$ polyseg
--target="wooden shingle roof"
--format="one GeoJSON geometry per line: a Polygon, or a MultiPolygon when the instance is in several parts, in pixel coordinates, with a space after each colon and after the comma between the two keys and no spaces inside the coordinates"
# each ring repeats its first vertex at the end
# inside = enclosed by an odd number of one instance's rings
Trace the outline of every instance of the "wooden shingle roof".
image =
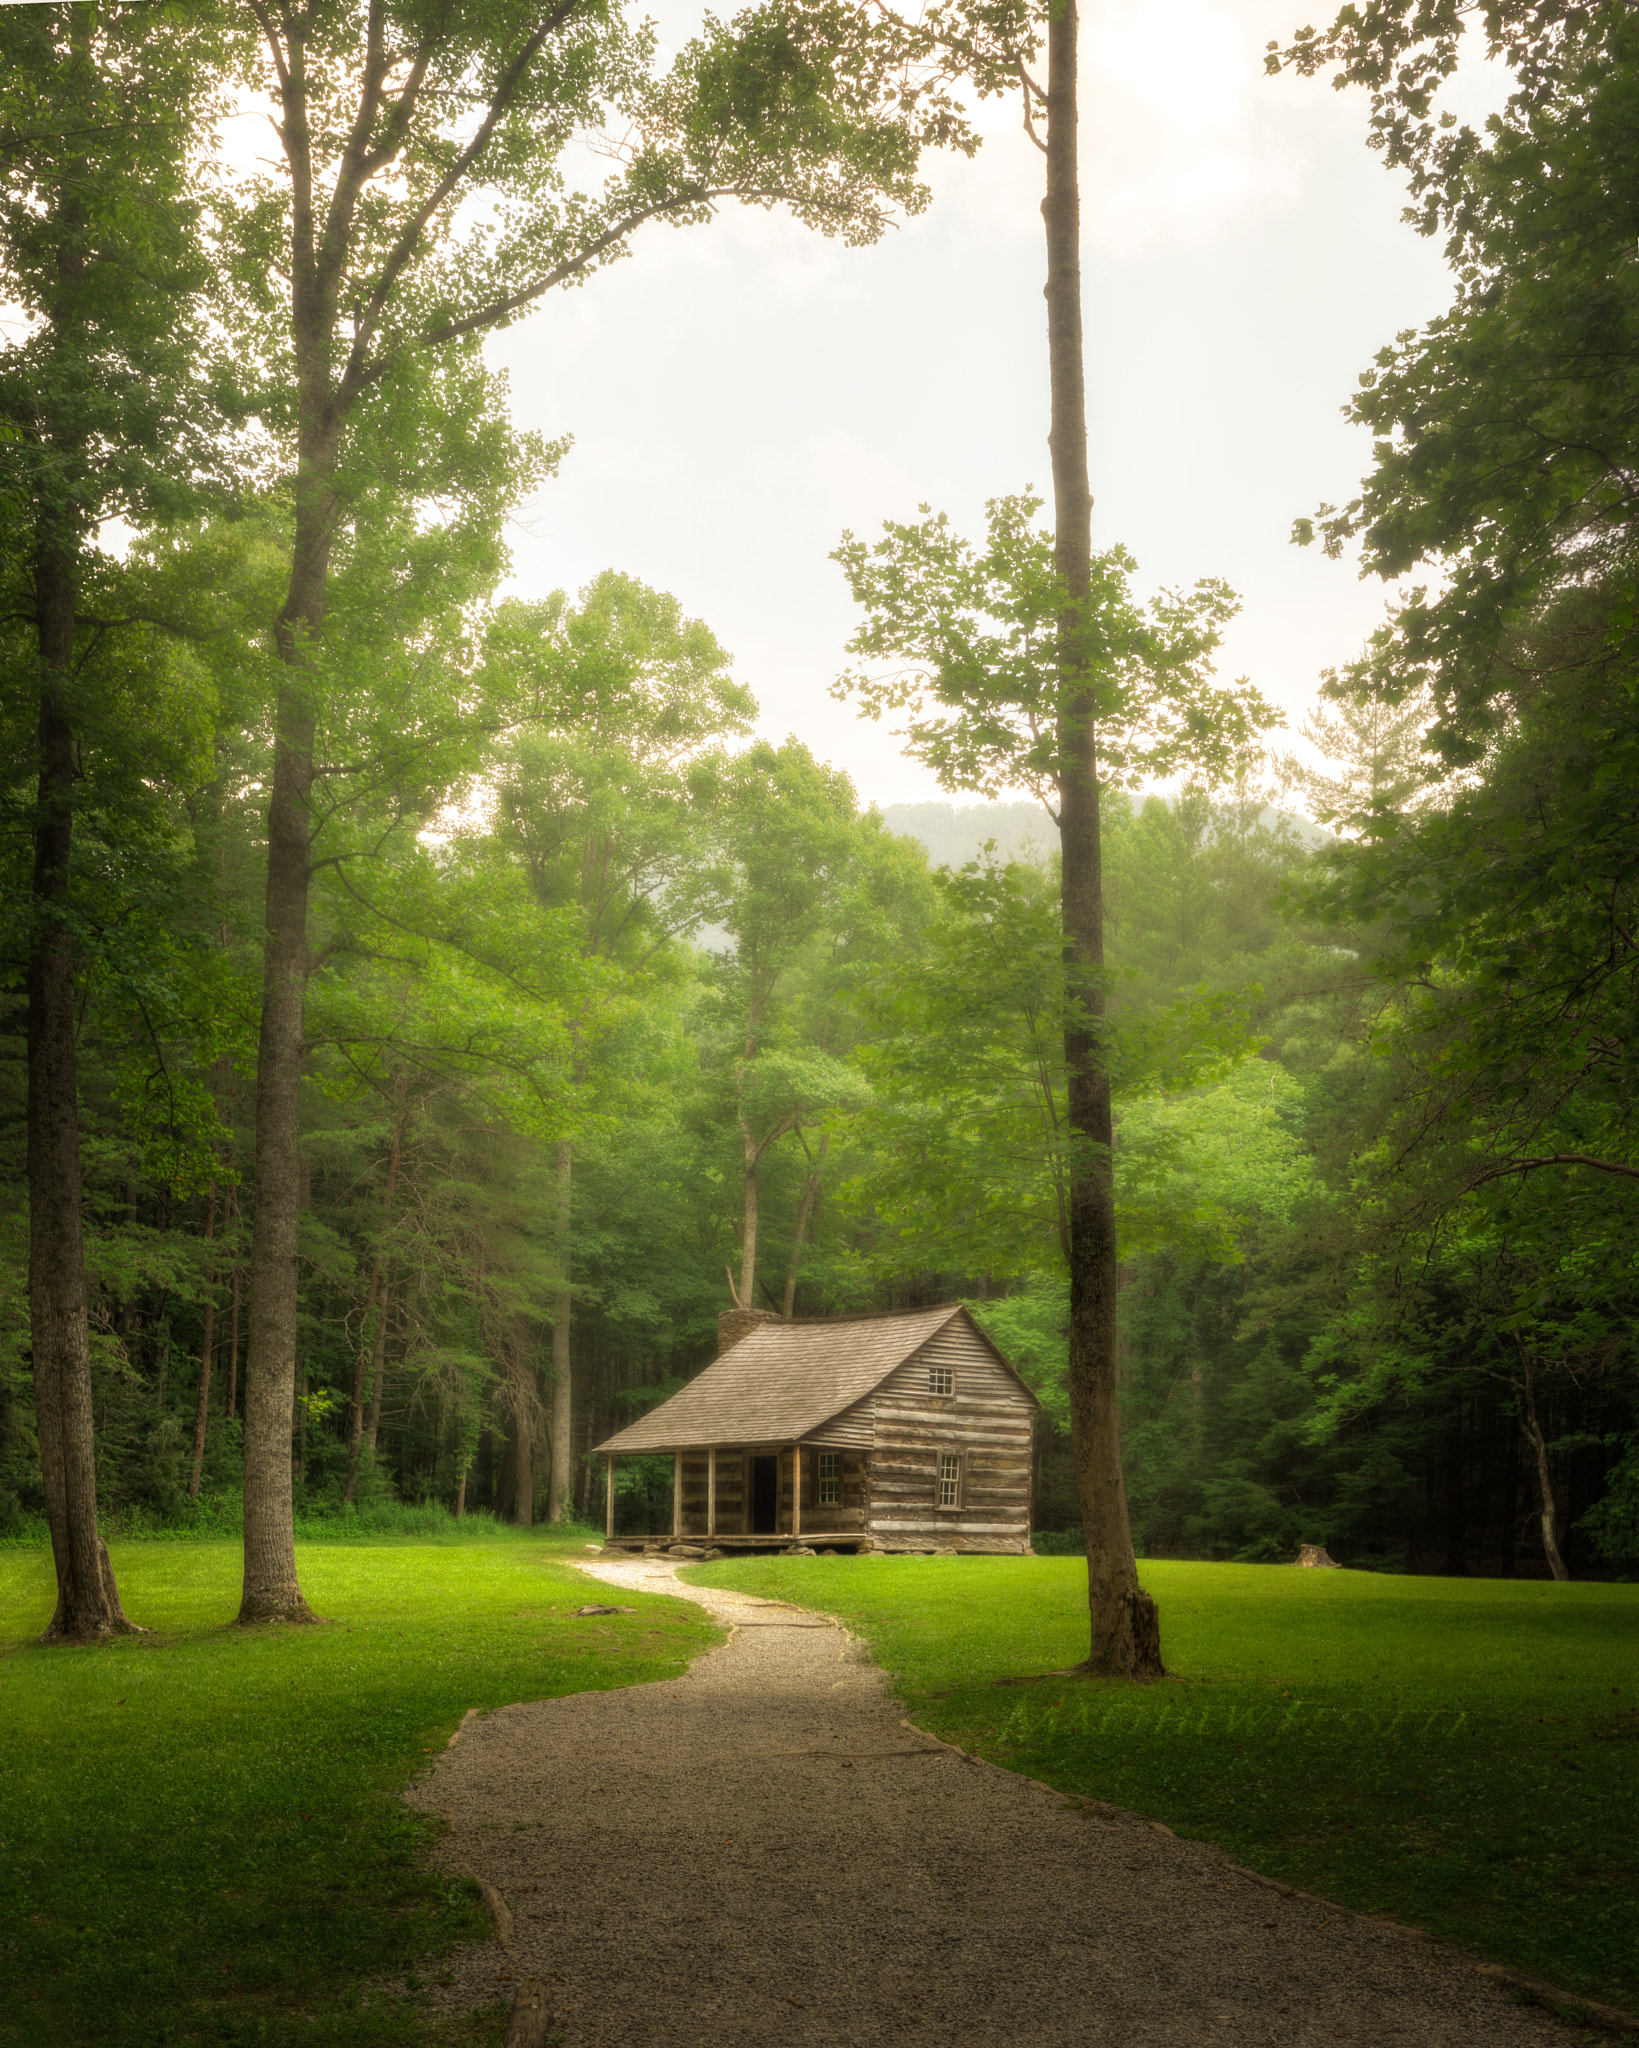
{"type": "Polygon", "coordinates": [[[949,1304],[920,1310],[851,1317],[760,1322],[685,1387],[648,1414],[594,1448],[597,1455],[798,1441],[865,1397],[954,1318],[967,1316],[961,1305],[949,1304]]]}

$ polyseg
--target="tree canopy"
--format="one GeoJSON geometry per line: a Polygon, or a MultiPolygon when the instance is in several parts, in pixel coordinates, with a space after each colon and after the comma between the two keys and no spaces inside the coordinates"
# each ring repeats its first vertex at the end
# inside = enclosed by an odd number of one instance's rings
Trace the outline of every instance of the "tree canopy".
{"type": "MultiPolygon", "coordinates": [[[[861,617],[840,691],[964,801],[884,817],[798,734],[773,739],[718,632],[628,561],[548,596],[510,588],[507,524],[562,451],[517,429],[481,337],[727,203],[772,207],[856,245],[926,204],[924,151],[974,148],[973,96],[1017,89],[1034,128],[1049,110],[1032,71],[1054,24],[1013,10],[843,11],[826,0],[767,0],[661,57],[654,31],[606,5],[285,6],[229,8],[0,9],[0,261],[18,317],[0,344],[6,1029],[0,1186],[0,1533],[50,1535],[67,1636],[126,1626],[102,1532],[168,1523],[246,1532],[245,1617],[305,1614],[293,1557],[297,1516],[357,1522],[391,1499],[531,1521],[592,1511],[591,1447],[708,1363],[727,1307],[809,1316],[964,1299],[1043,1398],[1033,1477],[1037,1539],[1111,1558],[1107,1606],[1131,1600],[1137,1551],[1274,1560],[1307,1541],[1374,1568],[1562,1574],[1631,1570],[1639,1544],[1639,1387],[1634,1383],[1639,569],[1631,510],[1636,33],[1627,8],[1366,0],[1270,59],[1369,93],[1373,136],[1451,261],[1450,307],[1384,347],[1348,406],[1374,443],[1359,495],[1296,526],[1401,588],[1361,656],[1326,678],[1303,758],[1272,759],[1273,707],[1214,665],[1237,600],[1218,580],[1153,593],[1124,549],[1092,550],[1062,461],[1052,529],[1032,492],[996,497],[971,540],[926,507],[836,551],[861,617]],[[1470,33],[1513,66],[1515,95],[1483,130],[1443,120],[1440,94],[1470,33]],[[216,123],[250,99],[275,113],[275,148],[243,182],[214,160],[216,123]],[[1094,1528],[1076,1434],[1114,1452],[1132,1517],[1094,1528]],[[603,137],[596,190],[570,170],[603,137]]],[[[1063,163],[1054,174],[1055,459],[1071,433],[1063,163]]],[[[620,1512],[663,1515],[671,1470],[633,1461],[620,1512]]]]}

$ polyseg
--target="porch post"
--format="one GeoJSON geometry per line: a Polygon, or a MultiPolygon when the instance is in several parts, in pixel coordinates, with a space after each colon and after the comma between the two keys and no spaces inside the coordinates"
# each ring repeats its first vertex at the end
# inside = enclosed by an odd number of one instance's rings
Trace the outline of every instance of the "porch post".
{"type": "Polygon", "coordinates": [[[793,1500],[791,1526],[791,1532],[794,1542],[801,1536],[801,1444],[792,1444],[793,1470],[793,1500]]]}
{"type": "Polygon", "coordinates": [[[716,1533],[716,1465],[717,1451],[714,1445],[708,1452],[708,1537],[714,1538],[716,1533]]]}
{"type": "Polygon", "coordinates": [[[606,1539],[612,1539],[614,1532],[613,1528],[615,1499],[614,1471],[614,1460],[612,1455],[606,1458],[606,1539]]]}
{"type": "Polygon", "coordinates": [[[672,1520],[672,1534],[674,1539],[680,1538],[682,1531],[682,1480],[683,1456],[680,1450],[674,1452],[674,1490],[672,1520]]]}

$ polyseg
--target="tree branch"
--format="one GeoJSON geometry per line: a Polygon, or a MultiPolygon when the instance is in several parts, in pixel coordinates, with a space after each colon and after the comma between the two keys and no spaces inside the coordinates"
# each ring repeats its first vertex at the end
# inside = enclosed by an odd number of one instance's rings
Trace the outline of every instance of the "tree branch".
{"type": "MultiPolygon", "coordinates": [[[[484,117],[472,139],[449,166],[396,239],[359,314],[355,338],[341,382],[341,391],[350,396],[363,387],[367,354],[395,285],[415,254],[428,225],[486,151],[498,126],[512,105],[533,62],[547,38],[585,7],[585,0],[561,0],[525,42],[491,93],[484,117]]],[[[414,102],[401,97],[392,119],[397,125],[393,153],[397,151],[414,102]]],[[[413,71],[404,91],[418,90],[425,58],[417,57],[420,72],[413,71]]]]}
{"type": "Polygon", "coordinates": [[[1030,77],[1021,63],[1016,67],[1022,88],[1023,125],[1029,138],[1043,155],[1047,155],[1047,147],[1037,133],[1034,122],[1032,105],[1033,97],[1045,104],[1046,96],[1030,77]]]}
{"type": "MultiPolygon", "coordinates": [[[[639,208],[619,219],[574,255],[537,280],[475,312],[427,330],[409,340],[405,347],[423,351],[460,337],[485,331],[588,269],[597,259],[650,221],[725,199],[758,200],[784,196],[756,186],[700,187],[639,208]]],[[[362,388],[392,370],[397,351],[366,363],[357,343],[343,382],[341,403],[346,405],[362,388]]]]}
{"type": "Polygon", "coordinates": [[[1639,1166],[1603,1159],[1580,1152],[1558,1152],[1547,1155],[1518,1158],[1497,1164],[1477,1175],[1468,1183],[1470,1191],[1492,1180],[1514,1174],[1521,1174],[1554,1165],[1577,1165],[1619,1176],[1639,1179],[1639,1166]]]}

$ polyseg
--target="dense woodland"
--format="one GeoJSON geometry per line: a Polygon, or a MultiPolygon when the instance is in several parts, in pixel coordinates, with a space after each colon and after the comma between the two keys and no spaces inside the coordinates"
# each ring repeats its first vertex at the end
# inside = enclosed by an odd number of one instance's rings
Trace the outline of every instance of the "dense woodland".
{"type": "MultiPolygon", "coordinates": [[[[269,1040],[269,848],[300,812],[306,949],[295,1133],[295,1510],[311,1518],[421,1502],[526,1521],[590,1508],[588,1447],[705,1364],[730,1301],[805,1315],[963,1298],[1041,1395],[1037,1527],[1068,1547],[1077,1516],[1066,1438],[1064,973],[1052,819],[1017,799],[879,814],[798,740],[754,740],[755,700],[711,630],[626,564],[543,602],[504,597],[507,514],[549,476],[556,452],[516,434],[479,342],[498,305],[587,273],[645,210],[699,222],[710,192],[788,202],[815,227],[867,239],[888,204],[916,204],[915,151],[961,137],[930,86],[914,118],[849,99],[856,133],[805,121],[806,100],[746,126],[709,36],[666,75],[600,11],[508,146],[493,234],[459,222],[446,149],[415,158],[335,273],[395,280],[353,322],[313,439],[300,208],[214,170],[211,124],[260,62],[254,29],[225,11],[7,8],[0,29],[5,296],[27,310],[0,353],[6,1048],[0,1133],[0,1533],[38,1535],[45,1510],[31,1354],[27,1121],[51,986],[65,990],[83,1215],[98,1499],[109,1527],[238,1526],[256,1205],[252,1173],[269,1040]],[[593,221],[566,205],[517,138],[592,112],[644,93],[659,143],[593,221]],[[274,755],[304,717],[309,781],[291,797],[274,755]],[[321,547],[297,471],[330,461],[321,547]]],[[[1111,774],[1103,817],[1127,1480],[1136,1542],[1152,1556],[1280,1560],[1306,1542],[1383,1571],[1623,1574],[1638,1560],[1639,628],[1632,367],[1639,338],[1639,19],[1616,7],[1500,9],[1520,94],[1487,134],[1429,124],[1416,109],[1428,41],[1306,39],[1271,62],[1337,67],[1374,89],[1378,136],[1453,262],[1450,312],[1388,346],[1350,404],[1377,449],[1360,499],[1299,529],[1387,574],[1430,568],[1356,664],[1327,679],[1305,761],[1238,742],[1166,786],[1111,774]]],[[[310,76],[314,130],[340,135],[354,16],[320,7],[332,48],[310,76]]],[[[483,71],[512,16],[472,7],[452,78],[483,71]]],[[[890,592],[846,541],[867,660],[890,592]]],[[[839,33],[823,9],[765,10],[814,38],[839,33]]]]}

